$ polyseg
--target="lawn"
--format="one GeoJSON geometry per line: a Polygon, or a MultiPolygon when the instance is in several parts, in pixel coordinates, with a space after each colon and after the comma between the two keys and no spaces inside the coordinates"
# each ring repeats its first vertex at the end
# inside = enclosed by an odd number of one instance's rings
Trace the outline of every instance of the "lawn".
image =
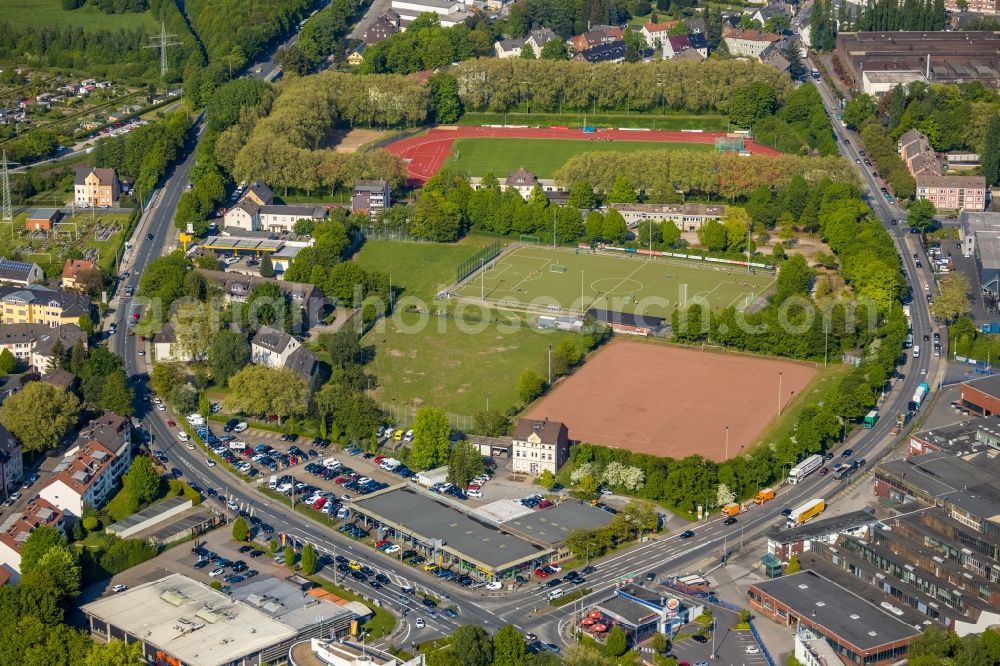
{"type": "Polygon", "coordinates": [[[43,25],[47,27],[64,27],[81,28],[86,31],[146,28],[148,33],[157,30],[158,26],[151,12],[108,14],[100,11],[90,3],[77,10],[62,10],[62,0],[1,0],[0,5],[0,22],[8,22],[15,26],[26,25],[43,25]]]}
{"type": "Polygon", "coordinates": [[[532,368],[544,376],[547,370],[547,352],[549,345],[555,346],[564,337],[576,334],[557,332],[543,333],[522,322],[510,326],[432,317],[403,312],[376,326],[365,338],[364,343],[375,347],[375,357],[370,368],[380,380],[380,385],[372,394],[398,424],[409,424],[416,408],[429,404],[450,413],[470,417],[463,427],[471,427],[471,415],[487,409],[502,411],[521,404],[516,387],[519,375],[527,368],[532,368]]]}
{"type": "Polygon", "coordinates": [[[336,596],[349,601],[356,601],[363,604],[373,611],[373,616],[363,626],[368,634],[367,639],[372,640],[388,635],[392,632],[396,624],[396,619],[392,614],[380,607],[375,606],[369,601],[343,587],[336,585],[320,575],[314,575],[309,578],[328,592],[336,596]]]}
{"type": "Polygon", "coordinates": [[[709,152],[715,150],[712,144],[639,141],[617,141],[611,142],[587,140],[482,138],[463,138],[453,142],[452,151],[445,164],[475,176],[483,176],[490,172],[499,177],[503,177],[521,167],[525,167],[541,178],[550,178],[570,158],[581,153],[601,151],[625,152],[679,149],[709,152]]]}
{"type": "Polygon", "coordinates": [[[439,291],[454,281],[457,267],[483,246],[496,241],[480,236],[471,235],[454,244],[377,240],[368,240],[353,259],[367,270],[380,270],[390,274],[397,298],[404,296],[415,296],[427,302],[431,301],[439,291]]]}
{"type": "Polygon", "coordinates": [[[619,128],[623,127],[656,129],[673,131],[699,129],[705,131],[727,131],[728,119],[725,115],[711,114],[665,114],[654,112],[611,113],[603,112],[595,114],[575,111],[562,113],[522,113],[472,112],[464,114],[458,124],[465,125],[492,125],[501,124],[543,126],[562,126],[578,128],[585,124],[590,126],[619,128]]]}
{"type": "Polygon", "coordinates": [[[739,269],[676,259],[650,259],[636,255],[627,256],[577,254],[575,250],[550,248],[542,246],[522,246],[503,255],[487,267],[485,273],[476,272],[456,291],[459,296],[475,299],[483,297],[488,301],[516,309],[528,304],[534,310],[554,309],[577,312],[593,307],[603,309],[668,317],[679,302],[691,303],[701,299],[716,310],[731,306],[742,307],[766,292],[776,278],[769,273],[761,272],[751,275],[739,269]]]}
{"type": "Polygon", "coordinates": [[[766,443],[773,443],[793,434],[802,412],[807,406],[814,407],[825,397],[833,385],[851,370],[852,366],[841,364],[834,364],[827,367],[819,367],[816,375],[806,387],[796,396],[791,404],[783,410],[781,416],[774,419],[768,427],[759,436],[754,444],[747,448],[751,451],[754,446],[766,443]]]}

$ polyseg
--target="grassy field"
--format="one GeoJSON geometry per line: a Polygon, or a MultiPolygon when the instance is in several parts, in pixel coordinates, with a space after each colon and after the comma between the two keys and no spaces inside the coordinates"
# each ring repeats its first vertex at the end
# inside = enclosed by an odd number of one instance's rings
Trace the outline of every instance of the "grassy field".
{"type": "Polygon", "coordinates": [[[48,27],[66,27],[81,28],[86,31],[97,30],[108,30],[146,28],[149,32],[157,29],[157,23],[150,12],[134,13],[106,14],[89,4],[77,10],[63,10],[61,0],[3,0],[0,4],[0,23],[5,21],[16,26],[28,24],[33,25],[44,25],[48,27]]]}
{"type": "Polygon", "coordinates": [[[378,326],[365,337],[364,343],[375,347],[375,357],[370,368],[381,381],[373,395],[387,410],[398,425],[408,424],[416,407],[431,405],[450,413],[470,416],[487,408],[501,411],[520,404],[516,386],[518,378],[525,369],[532,368],[545,376],[547,369],[547,351],[550,344],[554,346],[565,336],[576,335],[568,333],[543,333],[523,323],[512,331],[493,324],[483,324],[431,317],[422,322],[417,313],[402,313],[385,322],[382,331],[378,326]]]}
{"type": "Polygon", "coordinates": [[[602,141],[551,139],[466,138],[455,140],[451,154],[445,164],[478,177],[491,172],[499,177],[503,177],[521,167],[525,167],[541,178],[550,178],[568,160],[575,155],[587,152],[625,152],[657,150],[682,149],[708,152],[714,150],[714,146],[709,144],[638,141],[622,141],[606,142],[602,141]]]}
{"type": "Polygon", "coordinates": [[[562,126],[578,128],[584,125],[600,127],[615,127],[648,128],[673,131],[696,129],[707,131],[727,131],[728,119],[725,115],[711,114],[663,114],[656,111],[623,113],[584,113],[575,111],[562,113],[522,113],[470,112],[463,115],[458,124],[465,125],[478,125],[501,124],[540,126],[562,126]]]}
{"type": "Polygon", "coordinates": [[[441,289],[454,281],[458,265],[473,255],[480,247],[496,241],[480,236],[471,235],[454,244],[377,240],[368,240],[354,258],[366,270],[380,270],[391,274],[393,287],[397,290],[397,296],[415,296],[429,303],[441,289]]]}
{"type": "Polygon", "coordinates": [[[715,309],[749,304],[751,297],[763,294],[775,280],[768,272],[750,275],[743,271],[679,260],[666,261],[624,256],[577,254],[572,250],[525,245],[509,252],[487,267],[486,272],[473,274],[456,292],[460,296],[477,299],[485,294],[485,299],[510,307],[530,303],[534,309],[555,309],[579,311],[592,307],[616,311],[635,312],[668,318],[679,301],[703,299],[715,309]]]}
{"type": "MultiPolygon", "coordinates": [[[[24,233],[24,226],[28,212],[16,214],[12,223],[0,222],[0,256],[10,256],[17,253],[25,260],[37,263],[49,274],[54,270],[61,271],[65,261],[65,253],[70,249],[77,249],[83,253],[92,248],[98,250],[99,264],[105,271],[110,271],[119,247],[124,241],[125,230],[130,215],[95,212],[93,216],[88,212],[77,212],[75,218],[71,215],[65,215],[61,222],[66,238],[59,240],[48,239],[34,240],[24,233]],[[118,224],[121,230],[111,235],[107,240],[99,241],[95,239],[94,230],[101,224],[118,224]],[[68,225],[75,222],[78,226],[75,231],[80,235],[74,240],[68,237],[74,227],[68,225]]],[[[39,204],[53,206],[52,202],[41,201],[39,204]]]]}
{"type": "Polygon", "coordinates": [[[754,446],[762,444],[775,442],[785,437],[792,435],[802,412],[808,406],[816,406],[826,395],[830,388],[852,369],[850,365],[838,364],[825,367],[819,367],[817,373],[810,383],[800,394],[795,396],[793,402],[783,410],[781,416],[776,418],[760,435],[755,443],[747,448],[751,451],[754,446]]]}

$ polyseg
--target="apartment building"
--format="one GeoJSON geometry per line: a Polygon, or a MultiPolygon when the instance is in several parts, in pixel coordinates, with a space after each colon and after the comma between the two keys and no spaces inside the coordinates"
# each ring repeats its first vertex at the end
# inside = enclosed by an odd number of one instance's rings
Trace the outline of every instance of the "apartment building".
{"type": "Polygon", "coordinates": [[[546,471],[555,474],[568,457],[568,429],[562,422],[521,418],[518,422],[512,441],[513,471],[537,476],[546,471]]]}
{"type": "Polygon", "coordinates": [[[759,58],[765,49],[781,40],[780,36],[776,34],[752,29],[738,29],[726,28],[723,32],[723,38],[731,55],[736,56],[742,56],[755,59],[759,58]]]}
{"type": "Polygon", "coordinates": [[[113,452],[96,440],[89,440],[73,446],[57,465],[52,478],[39,492],[39,496],[64,512],[76,518],[82,517],[84,506],[102,507],[117,488],[122,475],[127,471],[128,467],[123,461],[118,460],[113,452]]]}
{"type": "Polygon", "coordinates": [[[35,498],[28,503],[22,511],[9,515],[0,526],[0,568],[9,576],[9,580],[16,583],[20,579],[21,549],[31,532],[42,526],[51,526],[65,533],[64,514],[60,509],[42,498],[35,498]]]}
{"type": "Polygon", "coordinates": [[[117,204],[120,193],[120,184],[115,169],[90,167],[77,170],[74,183],[74,200],[76,206],[87,207],[111,207],[117,204]]]}
{"type": "Polygon", "coordinates": [[[25,287],[0,286],[0,324],[42,324],[54,328],[64,324],[77,324],[81,315],[90,313],[90,301],[84,294],[55,290],[39,285],[30,285],[25,287]]]}
{"type": "Polygon", "coordinates": [[[23,471],[22,448],[20,442],[4,427],[0,424],[0,496],[5,498],[20,488],[23,478],[23,471]]]}
{"type": "Polygon", "coordinates": [[[374,220],[385,209],[391,206],[390,190],[388,182],[384,180],[358,180],[353,183],[351,203],[351,212],[363,214],[374,220]]]}
{"type": "Polygon", "coordinates": [[[987,190],[985,178],[981,176],[945,176],[922,173],[916,176],[917,198],[931,201],[938,210],[958,210],[985,211],[987,203],[987,190]]]}
{"type": "Polygon", "coordinates": [[[87,335],[75,324],[63,324],[53,328],[43,324],[12,324],[10,325],[0,325],[0,349],[8,349],[18,362],[40,373],[44,373],[58,365],[56,357],[57,347],[61,344],[64,351],[72,350],[78,343],[87,348],[87,335]]]}

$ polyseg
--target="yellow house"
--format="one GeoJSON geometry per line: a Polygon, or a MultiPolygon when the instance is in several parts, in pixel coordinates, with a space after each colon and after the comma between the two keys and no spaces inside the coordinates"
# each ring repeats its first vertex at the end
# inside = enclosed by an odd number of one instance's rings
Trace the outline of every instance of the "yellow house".
{"type": "Polygon", "coordinates": [[[77,324],[81,315],[90,313],[90,302],[87,296],[77,293],[53,290],[39,285],[33,285],[26,287],[0,287],[0,324],[42,324],[53,328],[65,324],[77,324]]]}

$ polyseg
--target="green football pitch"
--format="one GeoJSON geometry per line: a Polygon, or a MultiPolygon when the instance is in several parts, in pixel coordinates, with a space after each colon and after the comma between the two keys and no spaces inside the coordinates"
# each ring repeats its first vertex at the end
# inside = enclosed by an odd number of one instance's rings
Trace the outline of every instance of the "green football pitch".
{"type": "Polygon", "coordinates": [[[455,140],[445,166],[452,167],[473,176],[484,176],[490,172],[502,181],[507,175],[521,167],[527,168],[540,178],[549,178],[573,156],[587,152],[607,151],[624,152],[660,150],[679,150],[712,151],[715,147],[710,144],[673,142],[633,141],[615,141],[611,142],[584,140],[493,138],[465,138],[455,140]]]}
{"type": "Polygon", "coordinates": [[[730,306],[745,308],[770,289],[776,279],[772,272],[757,270],[753,273],[739,267],[668,258],[651,258],[640,255],[609,255],[531,245],[524,245],[509,251],[466,279],[453,294],[468,299],[484,299],[504,307],[554,312],[578,312],[594,308],[669,318],[675,307],[698,303],[718,311],[730,306]]]}

